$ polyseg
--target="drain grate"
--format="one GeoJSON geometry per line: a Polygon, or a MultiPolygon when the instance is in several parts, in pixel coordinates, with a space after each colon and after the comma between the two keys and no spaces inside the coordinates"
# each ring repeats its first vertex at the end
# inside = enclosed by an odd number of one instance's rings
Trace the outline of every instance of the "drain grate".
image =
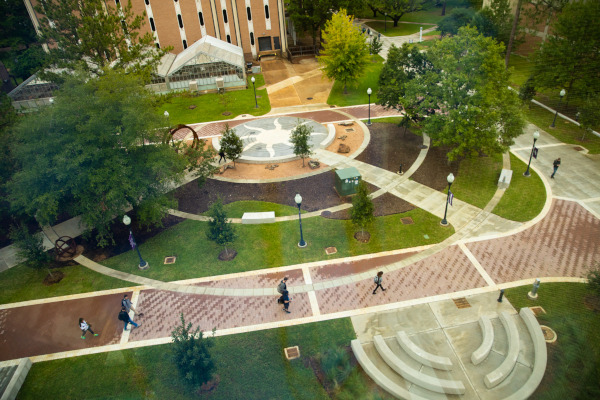
{"type": "Polygon", "coordinates": [[[289,347],[284,349],[285,356],[287,360],[292,360],[296,358],[300,357],[300,353],[298,345],[293,347],[289,347]]]}
{"type": "Polygon", "coordinates": [[[346,128],[345,131],[348,132],[354,132],[355,131],[354,128],[346,128]]]}
{"type": "Polygon", "coordinates": [[[579,151],[583,151],[584,149],[583,147],[577,146],[572,147],[575,149],[573,150],[579,151]]]}
{"type": "Polygon", "coordinates": [[[164,262],[164,264],[174,264],[176,260],[176,256],[168,256],[170,257],[165,257],[164,262]]]}
{"type": "Polygon", "coordinates": [[[411,217],[404,217],[406,218],[401,218],[402,225],[403,224],[414,224],[414,222],[411,217]]]}
{"type": "Polygon", "coordinates": [[[313,100],[313,97],[307,97],[307,100],[313,100]]]}
{"type": "Polygon", "coordinates": [[[466,308],[470,308],[471,306],[466,299],[467,298],[458,298],[453,300],[457,308],[461,309],[466,308]]]}
{"type": "Polygon", "coordinates": [[[337,248],[335,247],[327,247],[325,250],[326,254],[329,255],[337,253],[337,248]]]}

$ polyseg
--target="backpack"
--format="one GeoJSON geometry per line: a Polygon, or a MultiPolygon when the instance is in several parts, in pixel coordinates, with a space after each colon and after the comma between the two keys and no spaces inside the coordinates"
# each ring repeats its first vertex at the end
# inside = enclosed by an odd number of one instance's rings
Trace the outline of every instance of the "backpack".
{"type": "Polygon", "coordinates": [[[283,297],[284,296],[280,296],[277,300],[277,303],[280,304],[284,304],[283,297]]]}
{"type": "Polygon", "coordinates": [[[374,283],[379,284],[381,283],[381,278],[379,276],[375,276],[377,277],[374,277],[374,283]]]}
{"type": "Polygon", "coordinates": [[[118,316],[118,319],[122,321],[127,321],[128,319],[128,314],[125,312],[121,311],[118,316]]]}
{"type": "Polygon", "coordinates": [[[281,294],[283,294],[283,292],[286,288],[286,286],[285,282],[281,281],[277,288],[277,292],[281,294]]]}

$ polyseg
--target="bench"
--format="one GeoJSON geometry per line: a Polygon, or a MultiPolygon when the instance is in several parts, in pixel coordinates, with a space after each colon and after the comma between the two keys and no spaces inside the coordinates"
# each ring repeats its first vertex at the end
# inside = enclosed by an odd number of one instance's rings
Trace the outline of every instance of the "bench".
{"type": "Polygon", "coordinates": [[[464,394],[466,390],[464,385],[461,381],[442,379],[428,375],[411,367],[394,354],[385,342],[381,335],[377,335],[373,337],[375,346],[379,354],[389,366],[406,380],[431,391],[444,394],[464,394]]]}
{"type": "Polygon", "coordinates": [[[479,325],[482,331],[483,339],[481,345],[472,353],[471,360],[474,365],[478,365],[486,359],[490,352],[492,348],[494,339],[494,334],[493,327],[490,320],[487,316],[482,315],[479,320],[479,325]]]}
{"type": "Polygon", "coordinates": [[[503,382],[509,376],[516,364],[520,346],[519,336],[516,324],[511,315],[506,312],[502,312],[500,315],[500,319],[505,330],[506,330],[508,343],[508,351],[504,360],[499,367],[485,376],[484,381],[487,388],[491,389],[503,382]]]}
{"type": "Polygon", "coordinates": [[[275,213],[271,211],[267,212],[248,212],[243,214],[242,219],[242,224],[252,224],[275,223],[275,213]]]}
{"type": "Polygon", "coordinates": [[[506,169],[502,169],[498,182],[498,187],[501,189],[507,189],[511,181],[513,171],[511,170],[506,169]]]}
{"type": "Polygon", "coordinates": [[[415,344],[403,330],[396,333],[396,339],[404,351],[415,360],[424,365],[441,370],[452,370],[452,362],[448,357],[438,356],[430,353],[415,344]]]}

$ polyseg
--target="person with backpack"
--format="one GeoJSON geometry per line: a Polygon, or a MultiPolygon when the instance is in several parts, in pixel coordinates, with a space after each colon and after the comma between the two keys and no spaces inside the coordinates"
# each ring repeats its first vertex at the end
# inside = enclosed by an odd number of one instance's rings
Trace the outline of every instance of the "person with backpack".
{"type": "Polygon", "coordinates": [[[284,306],[283,311],[287,313],[291,313],[288,308],[289,308],[289,304],[291,300],[289,297],[289,292],[286,290],[284,290],[281,297],[282,302],[284,306]]]}
{"type": "Polygon", "coordinates": [[[125,308],[127,313],[129,313],[130,310],[132,310],[137,313],[136,309],[133,306],[131,301],[128,296],[128,294],[125,294],[122,300],[121,305],[125,308]]]}
{"type": "Polygon", "coordinates": [[[284,291],[287,290],[287,286],[286,283],[288,279],[288,278],[286,275],[281,282],[279,284],[277,288],[277,292],[281,294],[283,294],[284,291]]]}
{"type": "Polygon", "coordinates": [[[554,179],[554,177],[561,163],[561,158],[557,158],[557,159],[553,161],[553,172],[551,176],[552,179],[554,179]]]}
{"type": "Polygon", "coordinates": [[[373,294],[376,294],[376,290],[381,287],[382,291],[383,291],[387,290],[382,286],[382,279],[383,271],[379,271],[374,279],[374,284],[375,282],[376,286],[373,292],[373,294]]]}
{"type": "Polygon", "coordinates": [[[88,331],[94,335],[95,336],[99,336],[91,329],[91,325],[87,323],[84,319],[85,318],[79,318],[79,326],[82,332],[81,339],[86,339],[85,336],[88,331]]]}
{"type": "Polygon", "coordinates": [[[130,322],[135,328],[139,327],[140,326],[133,321],[132,321],[127,312],[125,307],[122,307],[121,311],[118,316],[118,319],[124,322],[124,331],[127,331],[127,327],[130,322]]]}

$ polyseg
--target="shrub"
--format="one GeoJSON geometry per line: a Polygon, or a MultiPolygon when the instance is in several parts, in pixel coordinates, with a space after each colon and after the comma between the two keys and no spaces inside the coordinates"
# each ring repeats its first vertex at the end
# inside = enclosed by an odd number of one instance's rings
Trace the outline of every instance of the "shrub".
{"type": "Polygon", "coordinates": [[[598,263],[591,269],[590,270],[587,275],[589,289],[597,296],[600,296],[600,263],[598,263]]]}
{"type": "Polygon", "coordinates": [[[43,238],[41,234],[31,234],[28,228],[23,224],[15,226],[11,226],[9,236],[13,243],[18,249],[17,256],[26,260],[24,262],[27,266],[38,269],[47,268],[51,258],[50,256],[43,246],[43,238]]]}

